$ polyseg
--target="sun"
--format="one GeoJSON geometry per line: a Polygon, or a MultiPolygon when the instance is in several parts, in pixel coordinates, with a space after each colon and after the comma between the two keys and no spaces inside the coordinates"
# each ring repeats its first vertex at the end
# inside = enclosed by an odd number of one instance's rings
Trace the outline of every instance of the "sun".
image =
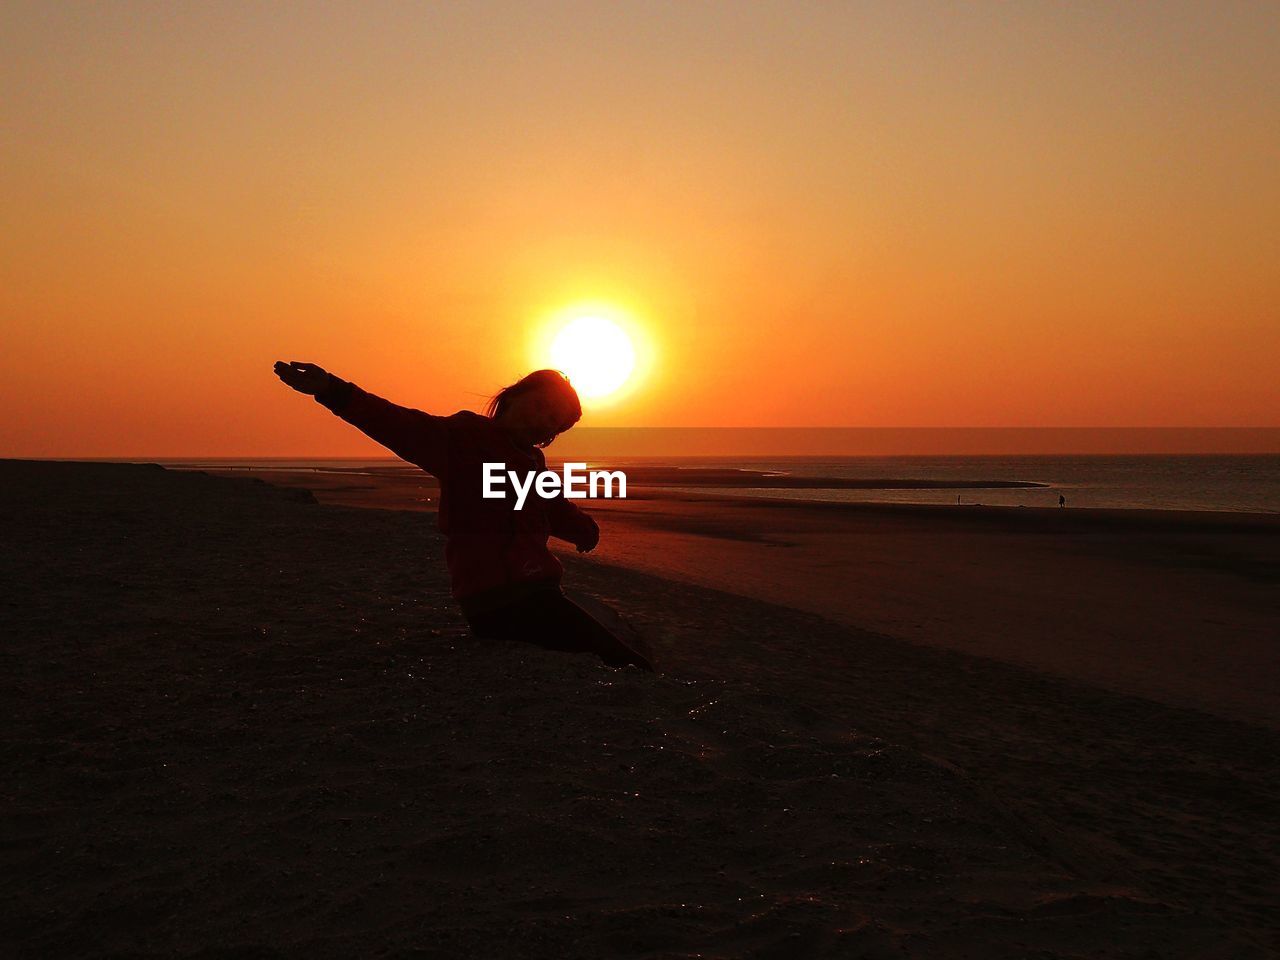
{"type": "Polygon", "coordinates": [[[630,337],[618,324],[602,316],[584,315],[569,320],[555,335],[550,347],[551,365],[566,374],[579,394],[585,398],[598,399],[614,393],[627,383],[636,366],[636,353],[630,337]]]}

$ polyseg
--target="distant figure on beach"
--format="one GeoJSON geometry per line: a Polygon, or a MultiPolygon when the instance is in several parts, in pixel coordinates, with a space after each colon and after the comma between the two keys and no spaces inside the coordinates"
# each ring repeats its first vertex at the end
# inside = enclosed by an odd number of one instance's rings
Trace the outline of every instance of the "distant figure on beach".
{"type": "Polygon", "coordinates": [[[465,409],[448,416],[433,415],[387,401],[310,363],[277,361],[273,371],[287,386],[307,395],[399,456],[437,477],[441,485],[438,526],[446,538],[445,554],[454,596],[474,636],[530,642],[550,649],[595,652],[609,666],[633,665],[653,671],[652,664],[562,593],[560,583],[564,568],[546,546],[549,535],[573,543],[581,553],[594,549],[600,537],[596,521],[560,494],[551,499],[531,495],[517,512],[512,498],[482,498],[482,463],[500,462],[523,474],[547,470],[542,449],[582,418],[578,395],[566,377],[556,370],[538,370],[499,391],[489,402],[486,416],[465,409]]]}
{"type": "Polygon", "coordinates": [[[1060,495],[1058,502],[1060,508],[1065,507],[1066,500],[1064,495],[1060,495]]]}

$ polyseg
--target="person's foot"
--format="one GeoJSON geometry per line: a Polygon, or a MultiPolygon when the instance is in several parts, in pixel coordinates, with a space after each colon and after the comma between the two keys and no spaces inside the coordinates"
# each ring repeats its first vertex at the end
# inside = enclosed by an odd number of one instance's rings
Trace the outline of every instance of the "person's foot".
{"type": "Polygon", "coordinates": [[[608,652],[601,652],[601,656],[607,666],[616,667],[624,667],[628,665],[633,665],[645,671],[657,673],[654,666],[642,655],[620,643],[619,642],[617,650],[608,652]]]}

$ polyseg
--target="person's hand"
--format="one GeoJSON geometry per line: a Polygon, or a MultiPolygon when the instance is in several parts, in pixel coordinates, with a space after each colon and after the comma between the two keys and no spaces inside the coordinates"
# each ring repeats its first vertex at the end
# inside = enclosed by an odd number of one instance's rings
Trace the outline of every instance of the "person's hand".
{"type": "Polygon", "coordinates": [[[584,514],[584,515],[590,526],[589,535],[577,544],[577,549],[579,553],[589,552],[598,545],[600,533],[598,525],[591,517],[584,514]]]}
{"type": "Polygon", "coordinates": [[[295,390],[314,397],[330,384],[330,374],[318,365],[309,363],[277,361],[274,366],[274,372],[283,382],[295,390]]]}

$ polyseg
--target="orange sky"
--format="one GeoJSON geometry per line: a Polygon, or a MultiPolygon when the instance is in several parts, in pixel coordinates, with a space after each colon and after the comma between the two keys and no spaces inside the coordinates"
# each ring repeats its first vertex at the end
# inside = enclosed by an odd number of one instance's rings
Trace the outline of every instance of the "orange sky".
{"type": "Polygon", "coordinates": [[[0,156],[5,194],[0,210],[0,456],[364,455],[372,445],[271,375],[274,359],[312,360],[391,399],[441,413],[469,406],[542,361],[528,353],[546,318],[571,302],[615,303],[644,332],[653,363],[623,400],[587,409],[584,426],[1280,426],[1280,56],[1280,5],[1260,4],[692,4],[616,3],[87,5],[8,2],[0,13],[0,156]]]}

